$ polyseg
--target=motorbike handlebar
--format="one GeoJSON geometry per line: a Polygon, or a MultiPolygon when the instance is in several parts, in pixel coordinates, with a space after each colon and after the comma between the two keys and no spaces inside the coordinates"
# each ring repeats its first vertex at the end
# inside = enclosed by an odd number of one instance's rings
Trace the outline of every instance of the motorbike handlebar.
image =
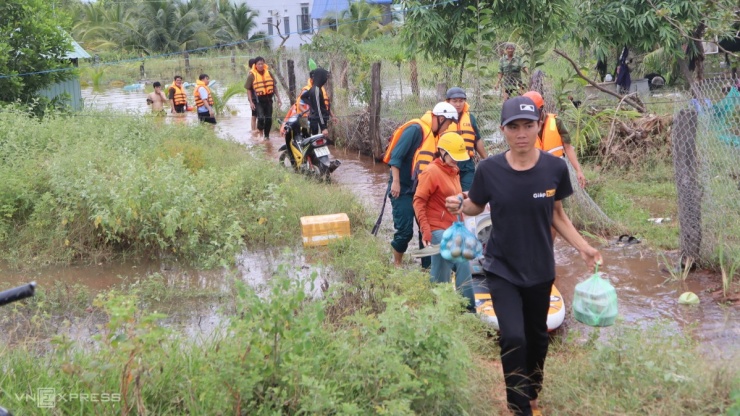
{"type": "Polygon", "coordinates": [[[0,293],[0,306],[1,306],[23,299],[34,296],[36,284],[36,282],[33,282],[14,288],[1,292],[0,293]]]}

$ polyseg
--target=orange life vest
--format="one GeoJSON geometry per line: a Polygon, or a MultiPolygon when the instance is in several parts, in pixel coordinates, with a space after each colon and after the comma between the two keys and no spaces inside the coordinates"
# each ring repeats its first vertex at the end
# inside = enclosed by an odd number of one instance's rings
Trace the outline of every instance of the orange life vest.
{"type": "MultiPolygon", "coordinates": [[[[475,156],[475,144],[476,138],[469,111],[469,105],[466,101],[464,105],[463,111],[457,124],[457,128],[455,131],[462,136],[465,142],[466,148],[471,158],[475,156]]],[[[452,131],[453,124],[446,131],[452,131]]]]}
{"type": "MultiPolygon", "coordinates": [[[[298,95],[298,97],[295,104],[299,104],[301,102],[301,98],[300,97],[302,96],[303,92],[307,91],[314,87],[311,79],[309,79],[307,85],[303,87],[302,88],[298,95]]],[[[321,89],[324,99],[324,105],[325,103],[327,109],[331,108],[330,107],[330,102],[329,97],[324,87],[322,85],[321,89]]]]}
{"type": "Polygon", "coordinates": [[[256,69],[256,64],[249,70],[254,77],[252,87],[255,92],[257,96],[262,96],[269,95],[274,93],[274,81],[268,69],[268,67],[265,63],[263,72],[261,75],[256,69]]]}
{"type": "MultiPolygon", "coordinates": [[[[288,120],[295,115],[305,111],[309,110],[309,106],[302,101],[299,100],[295,105],[291,105],[283,121],[283,127],[285,127],[288,120]]],[[[303,114],[304,119],[308,116],[307,112],[303,114]]]]}
{"type": "Polygon", "coordinates": [[[432,120],[432,114],[430,110],[420,118],[423,131],[423,136],[421,145],[419,146],[414,154],[412,173],[411,177],[414,181],[422,171],[433,161],[435,153],[437,152],[437,145],[439,137],[434,135],[431,130],[432,120]]]}
{"type": "Polygon", "coordinates": [[[560,134],[557,127],[556,116],[555,114],[548,113],[545,120],[543,129],[535,144],[535,147],[558,157],[564,157],[564,145],[560,134]]]}
{"type": "Polygon", "coordinates": [[[187,96],[183,89],[179,87],[173,82],[171,86],[168,88],[171,88],[175,90],[173,98],[174,102],[174,105],[186,105],[187,103],[187,96]]]}
{"type": "Polygon", "coordinates": [[[213,106],[214,104],[212,96],[211,91],[204,81],[198,80],[195,87],[194,95],[196,107],[204,107],[204,101],[199,92],[201,87],[205,88],[208,94],[206,98],[207,101],[210,106],[213,106]]]}

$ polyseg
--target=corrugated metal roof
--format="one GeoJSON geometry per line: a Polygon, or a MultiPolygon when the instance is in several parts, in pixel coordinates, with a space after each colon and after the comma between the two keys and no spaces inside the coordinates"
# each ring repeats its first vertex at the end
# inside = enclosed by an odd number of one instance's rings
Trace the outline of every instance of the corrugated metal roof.
{"type": "MultiPolygon", "coordinates": [[[[339,15],[343,11],[348,9],[349,7],[350,0],[314,0],[311,12],[311,19],[321,19],[331,14],[339,15]]],[[[368,4],[391,4],[393,0],[368,0],[368,4]]]]}
{"type": "Polygon", "coordinates": [[[73,50],[69,52],[65,55],[65,59],[88,59],[92,56],[84,50],[75,40],[70,37],[71,42],[73,47],[73,50]]]}

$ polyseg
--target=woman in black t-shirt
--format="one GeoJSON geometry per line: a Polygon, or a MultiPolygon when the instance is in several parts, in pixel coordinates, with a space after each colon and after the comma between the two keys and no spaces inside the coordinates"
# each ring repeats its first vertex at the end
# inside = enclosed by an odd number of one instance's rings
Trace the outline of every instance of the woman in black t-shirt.
{"type": "Polygon", "coordinates": [[[601,254],[586,242],[574,227],[563,209],[562,200],[573,192],[565,162],[535,148],[540,114],[533,101],[527,97],[516,97],[506,101],[502,109],[501,130],[509,146],[509,150],[480,162],[467,198],[464,194],[446,198],[446,207],[453,214],[478,215],[488,203],[491,211],[492,230],[485,252],[484,270],[500,329],[501,358],[507,389],[507,403],[516,416],[542,415],[536,400],[542,385],[544,364],[548,349],[547,318],[551,290],[555,277],[555,267],[551,227],[555,228],[564,239],[578,250],[589,267],[602,262],[601,254]]]}

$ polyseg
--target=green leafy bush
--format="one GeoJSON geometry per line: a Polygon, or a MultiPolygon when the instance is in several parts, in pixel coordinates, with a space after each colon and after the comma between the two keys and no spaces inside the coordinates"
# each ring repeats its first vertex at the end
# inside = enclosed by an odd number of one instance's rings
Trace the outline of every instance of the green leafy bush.
{"type": "Polygon", "coordinates": [[[4,404],[20,413],[37,411],[35,401],[21,400],[41,386],[54,387],[59,394],[83,392],[114,397],[110,402],[73,400],[56,402],[56,410],[66,414],[112,414],[147,413],[160,415],[177,414],[372,414],[465,414],[469,404],[467,373],[471,359],[456,312],[459,302],[453,291],[434,289],[434,301],[415,308],[409,307],[401,296],[391,295],[383,312],[376,315],[356,314],[350,318],[351,325],[336,329],[326,325],[326,307],[340,298],[330,294],[322,299],[309,299],[304,290],[305,281],[291,280],[284,276],[273,280],[269,296],[261,297],[241,282],[236,283],[236,312],[224,327],[211,338],[196,341],[183,338],[158,325],[163,315],[139,310],[137,295],[114,291],[99,295],[94,305],[105,313],[107,322],[95,339],[95,354],[88,354],[64,336],[56,339],[56,354],[45,355],[36,366],[31,352],[19,348],[2,354],[8,364],[0,379],[0,389],[6,394],[4,404]]]}

